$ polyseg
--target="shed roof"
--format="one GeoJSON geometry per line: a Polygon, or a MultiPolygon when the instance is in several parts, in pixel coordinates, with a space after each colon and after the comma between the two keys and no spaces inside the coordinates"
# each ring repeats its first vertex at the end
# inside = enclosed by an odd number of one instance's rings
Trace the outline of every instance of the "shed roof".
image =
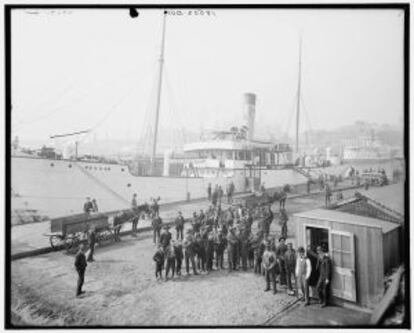
{"type": "Polygon", "coordinates": [[[390,222],[378,219],[341,212],[335,210],[319,209],[312,210],[293,214],[295,216],[312,219],[327,220],[339,223],[349,224],[369,227],[380,228],[382,229],[383,233],[387,233],[401,226],[395,223],[390,222]]]}
{"type": "Polygon", "coordinates": [[[404,210],[405,206],[404,199],[405,201],[405,196],[403,183],[397,183],[391,185],[380,187],[372,187],[367,191],[361,191],[360,193],[367,198],[377,202],[394,211],[400,214],[404,215],[404,210]]]}

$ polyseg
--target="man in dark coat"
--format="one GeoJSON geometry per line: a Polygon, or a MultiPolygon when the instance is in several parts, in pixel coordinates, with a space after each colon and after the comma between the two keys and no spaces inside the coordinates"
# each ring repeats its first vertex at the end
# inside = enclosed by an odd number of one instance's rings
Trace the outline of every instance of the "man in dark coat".
{"type": "Polygon", "coordinates": [[[209,232],[207,235],[207,239],[205,243],[206,247],[205,246],[206,258],[206,268],[208,273],[213,270],[214,250],[214,240],[215,236],[213,232],[209,232]]]}
{"type": "Polygon", "coordinates": [[[175,256],[176,263],[175,267],[177,276],[181,276],[181,269],[183,257],[184,257],[182,244],[181,243],[180,241],[177,241],[173,243],[175,256]]]}
{"type": "Polygon", "coordinates": [[[198,275],[196,268],[195,257],[195,247],[196,247],[194,239],[191,231],[189,230],[184,241],[183,245],[185,252],[185,262],[187,275],[189,275],[189,271],[190,263],[191,261],[191,267],[192,265],[194,275],[198,275]]]}
{"type": "Polygon", "coordinates": [[[74,265],[76,270],[78,274],[77,287],[76,295],[77,297],[84,293],[84,291],[82,291],[82,287],[84,283],[85,269],[86,271],[87,264],[86,260],[85,253],[86,248],[84,244],[81,244],[78,252],[75,257],[75,260],[74,265]]]}
{"type": "Polygon", "coordinates": [[[209,183],[208,186],[207,190],[208,200],[211,201],[212,197],[212,190],[211,183],[209,183]]]}
{"type": "Polygon", "coordinates": [[[235,229],[236,228],[232,227],[227,237],[227,242],[228,262],[228,269],[230,273],[233,269],[237,269],[236,257],[237,253],[238,240],[235,234],[235,229]]]}
{"type": "Polygon", "coordinates": [[[175,266],[176,260],[175,255],[174,244],[173,246],[174,240],[173,243],[168,245],[166,248],[165,254],[166,258],[166,267],[165,280],[168,280],[168,278],[170,270],[171,270],[172,276],[172,278],[174,278],[175,272],[175,266]]]}
{"type": "Polygon", "coordinates": [[[162,220],[160,216],[158,215],[157,215],[152,219],[153,237],[153,241],[155,245],[160,239],[160,235],[162,223],[162,220]]]}
{"type": "Polygon", "coordinates": [[[325,205],[327,208],[330,204],[331,200],[332,192],[328,183],[326,183],[325,186],[325,205]]]}
{"type": "Polygon", "coordinates": [[[197,268],[201,271],[205,271],[206,266],[205,263],[206,258],[205,247],[205,241],[204,237],[205,233],[203,231],[203,235],[199,234],[196,235],[195,244],[194,243],[195,252],[197,256],[197,268]]]}
{"type": "Polygon", "coordinates": [[[165,254],[167,252],[167,248],[169,247],[172,236],[170,232],[169,231],[169,227],[170,226],[166,225],[160,235],[160,243],[163,248],[165,254]]]}
{"type": "Polygon", "coordinates": [[[90,197],[87,197],[83,207],[84,213],[89,214],[93,211],[93,205],[91,201],[90,197]]]}
{"type": "Polygon", "coordinates": [[[133,197],[131,203],[131,209],[134,214],[134,216],[132,220],[132,230],[133,234],[136,234],[137,232],[137,227],[139,220],[139,209],[137,203],[137,198],[136,200],[137,194],[135,193],[134,192],[133,197]]]}
{"type": "Polygon", "coordinates": [[[288,234],[287,223],[289,219],[287,214],[286,209],[282,208],[280,211],[280,218],[281,232],[281,236],[285,238],[287,238],[288,234]]]}
{"type": "Polygon", "coordinates": [[[331,280],[332,272],[332,263],[326,248],[318,247],[317,251],[319,258],[319,278],[317,286],[317,289],[319,296],[321,307],[327,306],[329,301],[329,292],[331,280]]]}
{"type": "Polygon", "coordinates": [[[280,237],[279,240],[279,244],[276,251],[276,255],[280,264],[280,283],[281,285],[285,285],[287,284],[286,277],[286,273],[284,260],[284,256],[287,250],[287,247],[285,243],[286,239],[284,237],[280,237]]]}
{"type": "Polygon", "coordinates": [[[156,264],[155,269],[155,275],[157,279],[158,277],[161,279],[162,279],[162,271],[164,267],[165,255],[165,254],[161,245],[159,245],[157,250],[153,257],[153,261],[154,260],[156,264]]]}
{"type": "Polygon", "coordinates": [[[240,249],[241,265],[243,270],[246,271],[248,268],[248,261],[249,243],[248,234],[244,231],[243,231],[240,236],[240,249]]]}
{"type": "Polygon", "coordinates": [[[224,260],[224,252],[227,245],[227,240],[225,236],[222,231],[223,230],[221,230],[217,232],[214,246],[216,258],[216,268],[218,269],[222,269],[224,268],[223,264],[224,260]]]}
{"type": "Polygon", "coordinates": [[[288,243],[287,246],[287,250],[284,255],[284,261],[288,290],[288,294],[291,295],[293,294],[292,281],[292,277],[293,277],[295,281],[295,285],[297,284],[296,281],[295,269],[296,267],[296,253],[293,247],[292,243],[288,243]]]}
{"type": "Polygon", "coordinates": [[[279,202],[280,206],[280,210],[285,208],[286,201],[287,197],[287,194],[283,188],[282,191],[280,193],[279,202]]]}
{"type": "Polygon", "coordinates": [[[317,298],[317,292],[316,288],[319,278],[319,259],[318,255],[310,245],[307,248],[307,255],[311,263],[312,271],[311,270],[311,275],[309,279],[309,285],[311,289],[313,298],[317,298]]]}
{"type": "Polygon", "coordinates": [[[90,231],[88,235],[89,251],[88,257],[87,260],[88,262],[92,262],[94,261],[93,254],[94,256],[94,251],[96,240],[96,234],[94,226],[90,231]]]}
{"type": "Polygon", "coordinates": [[[184,224],[185,221],[182,215],[181,210],[179,213],[178,211],[178,216],[175,221],[176,234],[176,238],[177,240],[179,239],[183,240],[183,236],[184,224]]]}

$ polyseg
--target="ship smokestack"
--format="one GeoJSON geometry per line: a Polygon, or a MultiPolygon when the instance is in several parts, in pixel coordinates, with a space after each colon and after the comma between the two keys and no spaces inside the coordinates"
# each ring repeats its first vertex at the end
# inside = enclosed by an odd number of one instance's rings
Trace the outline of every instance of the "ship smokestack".
{"type": "Polygon", "coordinates": [[[256,95],[252,93],[245,93],[244,96],[244,115],[248,129],[247,139],[249,140],[253,140],[254,138],[254,129],[255,115],[256,95]]]}

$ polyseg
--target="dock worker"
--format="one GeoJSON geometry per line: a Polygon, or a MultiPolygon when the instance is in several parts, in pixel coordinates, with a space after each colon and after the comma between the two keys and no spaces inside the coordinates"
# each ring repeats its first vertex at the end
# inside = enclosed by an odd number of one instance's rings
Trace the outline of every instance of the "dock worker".
{"type": "Polygon", "coordinates": [[[155,245],[160,239],[160,236],[162,221],[161,217],[158,215],[156,215],[152,220],[153,236],[153,241],[155,245]]]}
{"type": "Polygon", "coordinates": [[[260,247],[262,239],[262,234],[259,230],[254,236],[252,240],[250,245],[253,251],[254,261],[254,273],[257,274],[261,274],[261,254],[262,256],[260,247]]]}
{"type": "Polygon", "coordinates": [[[167,248],[169,247],[172,236],[170,232],[169,231],[169,226],[167,225],[166,224],[163,228],[162,232],[160,234],[160,238],[159,238],[161,246],[162,246],[165,253],[167,253],[167,248]]]}
{"type": "Polygon", "coordinates": [[[192,267],[194,275],[198,275],[196,268],[195,257],[195,242],[193,237],[192,230],[188,230],[183,244],[185,255],[185,261],[186,271],[187,275],[190,275],[189,270],[190,262],[192,267]]]}
{"type": "Polygon", "coordinates": [[[223,229],[219,229],[216,234],[216,237],[214,241],[214,247],[216,262],[216,269],[224,269],[224,254],[227,244],[227,240],[223,232],[223,229]]]}
{"type": "Polygon", "coordinates": [[[176,274],[177,276],[181,276],[181,273],[182,261],[184,257],[182,244],[181,241],[177,240],[178,241],[173,242],[176,263],[175,264],[176,274]]]}
{"type": "Polygon", "coordinates": [[[162,271],[164,267],[165,255],[165,254],[161,245],[158,245],[157,251],[156,252],[153,257],[153,259],[155,262],[155,276],[157,280],[159,278],[162,279],[162,271]]]}
{"type": "Polygon", "coordinates": [[[89,252],[87,260],[89,262],[93,262],[94,260],[94,256],[93,258],[95,246],[96,240],[96,232],[95,227],[92,227],[89,232],[88,234],[89,252]]]}
{"type": "Polygon", "coordinates": [[[265,246],[265,250],[263,254],[262,261],[262,266],[265,273],[266,283],[266,285],[265,292],[270,290],[270,282],[272,282],[273,289],[273,293],[275,294],[277,293],[276,278],[276,269],[277,261],[276,254],[272,251],[271,251],[269,242],[266,242],[265,246]]]}
{"type": "Polygon", "coordinates": [[[231,181],[229,186],[230,194],[230,203],[233,203],[233,198],[235,191],[235,186],[233,182],[234,181],[231,181]]]}
{"type": "Polygon", "coordinates": [[[317,289],[319,296],[321,307],[327,307],[329,300],[329,290],[331,281],[332,269],[332,263],[328,253],[326,246],[318,246],[317,251],[319,258],[319,277],[317,287],[317,289]]]}
{"type": "Polygon", "coordinates": [[[84,291],[82,291],[82,287],[84,283],[85,271],[86,271],[87,263],[85,254],[86,248],[85,244],[81,244],[79,250],[76,255],[74,265],[76,270],[78,274],[77,286],[76,295],[78,297],[82,294],[84,294],[84,291]]]}
{"type": "Polygon", "coordinates": [[[89,214],[93,211],[93,205],[89,196],[88,198],[87,196],[86,201],[84,204],[84,208],[83,206],[84,213],[89,214]]]}
{"type": "Polygon", "coordinates": [[[170,271],[171,269],[172,277],[173,278],[174,278],[175,272],[176,267],[175,266],[176,262],[174,245],[174,241],[172,241],[172,243],[168,245],[165,249],[166,249],[165,253],[166,257],[166,266],[165,279],[167,282],[170,271]]]}
{"type": "Polygon", "coordinates": [[[305,301],[305,306],[310,305],[309,292],[309,279],[311,275],[311,271],[312,269],[310,259],[305,255],[305,251],[303,247],[298,247],[298,256],[296,264],[296,277],[302,292],[302,297],[301,301],[305,301]]]}
{"type": "Polygon", "coordinates": [[[328,183],[326,183],[325,186],[325,206],[328,207],[330,205],[332,193],[330,187],[328,183]]]}
{"type": "Polygon", "coordinates": [[[288,234],[288,230],[287,225],[288,219],[289,221],[288,215],[285,208],[282,208],[280,212],[280,220],[279,218],[281,229],[281,236],[285,238],[287,238],[288,234]]]}
{"type": "Polygon", "coordinates": [[[179,239],[183,240],[183,235],[184,225],[185,221],[182,215],[182,212],[180,211],[178,212],[178,216],[175,220],[176,236],[177,241],[179,239]]]}
{"type": "Polygon", "coordinates": [[[207,274],[208,273],[213,270],[214,250],[214,245],[215,235],[213,231],[210,231],[207,235],[207,239],[205,242],[206,265],[207,274]]]}
{"type": "Polygon", "coordinates": [[[227,237],[227,243],[228,263],[228,271],[230,272],[233,270],[237,270],[237,265],[236,260],[237,252],[238,240],[235,234],[235,227],[231,227],[229,231],[229,233],[227,237]]]}
{"type": "Polygon", "coordinates": [[[159,202],[161,198],[159,197],[157,198],[153,198],[152,201],[151,209],[153,213],[153,215],[159,215],[159,205],[158,201],[159,202]]]}
{"type": "Polygon", "coordinates": [[[295,282],[295,286],[297,285],[296,280],[295,270],[296,268],[296,253],[294,249],[293,248],[293,244],[291,243],[287,243],[287,250],[284,255],[284,263],[285,267],[288,292],[289,296],[294,294],[292,286],[292,276],[295,282]]]}
{"type": "Polygon", "coordinates": [[[307,257],[308,257],[311,263],[311,275],[308,281],[309,283],[310,291],[312,292],[311,297],[316,299],[318,298],[317,293],[316,287],[318,282],[319,276],[319,258],[317,253],[314,248],[310,245],[309,245],[306,250],[307,257]]]}
{"type": "Polygon", "coordinates": [[[280,283],[281,285],[285,285],[287,284],[286,277],[286,272],[285,267],[284,256],[287,250],[287,245],[285,244],[286,238],[284,237],[280,237],[278,246],[276,250],[276,256],[280,264],[280,283]]]}
{"type": "Polygon", "coordinates": [[[249,237],[248,239],[249,234],[244,230],[245,231],[241,232],[240,239],[240,249],[241,265],[243,270],[246,271],[248,268],[249,245],[249,237]]]}
{"type": "Polygon", "coordinates": [[[92,201],[92,211],[96,213],[98,212],[98,207],[97,202],[95,198],[93,198],[92,201]]]}
{"type": "Polygon", "coordinates": [[[131,203],[131,209],[134,214],[134,216],[132,220],[132,229],[133,235],[136,235],[137,231],[137,227],[139,220],[139,209],[137,203],[137,194],[135,193],[134,192],[133,197],[131,203]]]}
{"type": "Polygon", "coordinates": [[[135,211],[138,207],[137,202],[137,195],[138,194],[134,193],[131,201],[131,209],[135,211]]]}
{"type": "MultiPolygon", "coordinates": [[[[195,241],[194,245],[195,253],[197,257],[196,264],[197,262],[197,268],[201,271],[205,271],[206,269],[206,257],[205,246],[204,241],[202,236],[199,232],[195,237],[195,241]]],[[[203,237],[204,235],[204,230],[203,232],[203,237]]]]}

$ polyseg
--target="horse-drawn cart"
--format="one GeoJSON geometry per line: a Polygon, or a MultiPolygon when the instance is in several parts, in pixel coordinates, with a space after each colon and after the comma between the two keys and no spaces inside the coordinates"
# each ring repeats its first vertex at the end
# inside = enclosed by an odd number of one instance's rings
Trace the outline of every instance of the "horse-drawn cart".
{"type": "Polygon", "coordinates": [[[78,249],[81,243],[87,243],[88,239],[88,232],[94,228],[96,235],[96,240],[99,245],[107,241],[111,242],[115,240],[114,235],[114,227],[110,224],[108,215],[100,213],[93,213],[89,214],[83,213],[54,219],[51,220],[51,233],[49,237],[50,244],[53,249],[57,249],[63,246],[68,253],[75,253],[78,249]]]}

